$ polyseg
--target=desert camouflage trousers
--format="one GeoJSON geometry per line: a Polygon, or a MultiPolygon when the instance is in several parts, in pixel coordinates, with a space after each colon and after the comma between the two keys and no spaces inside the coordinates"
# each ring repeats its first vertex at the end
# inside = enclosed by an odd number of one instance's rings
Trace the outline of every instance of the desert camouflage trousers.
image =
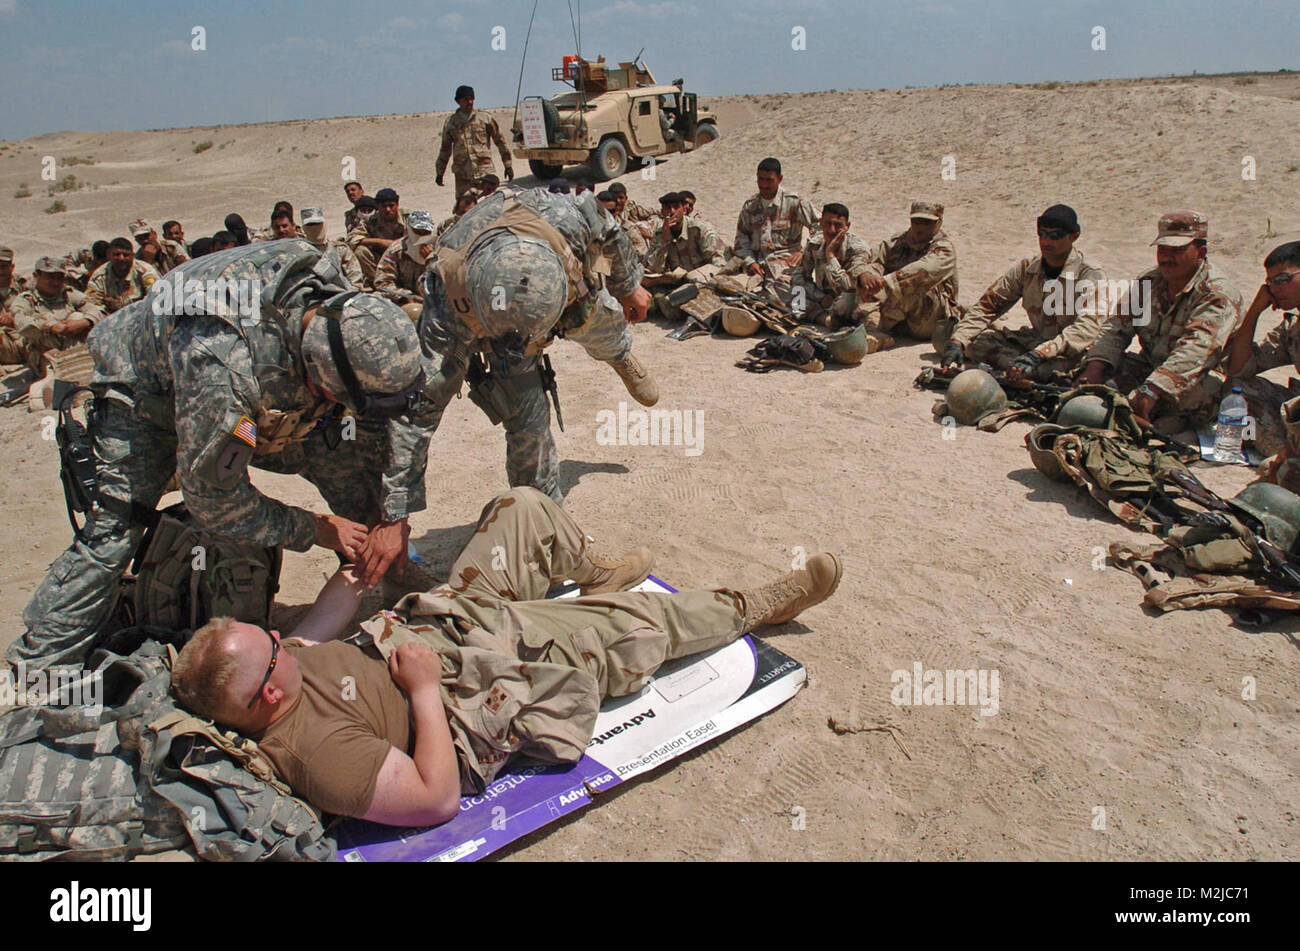
{"type": "Polygon", "coordinates": [[[354,253],[362,272],[364,289],[372,288],[379,261],[383,256],[384,251],[377,251],[370,247],[362,245],[356,248],[354,253]]]}
{"type": "MultiPolygon", "coordinates": [[[[563,502],[564,491],[560,484],[558,452],[550,427],[551,405],[538,373],[539,361],[534,355],[511,361],[495,375],[502,399],[500,423],[506,432],[506,471],[510,486],[533,486],[557,502],[563,502]]],[[[596,306],[583,326],[565,331],[565,338],[581,345],[591,358],[604,362],[622,361],[632,348],[632,337],[620,304],[602,288],[596,306]]],[[[447,382],[440,389],[440,403],[428,417],[430,432],[436,431],[448,402],[459,393],[468,369],[470,351],[461,337],[464,333],[455,317],[453,325],[435,314],[427,331],[422,328],[422,337],[432,349],[439,364],[438,374],[447,382]]]]}
{"type": "MultiPolygon", "coordinates": [[[[54,562],[23,612],[26,633],[9,647],[6,658],[10,664],[25,661],[29,667],[80,662],[94,638],[111,619],[121,578],[147,529],[141,516],[154,510],[176,471],[177,441],[170,397],[137,397],[126,388],[97,386],[90,425],[95,461],[97,499],[83,534],[54,562]]],[[[314,484],[334,513],[364,524],[373,524],[379,517],[383,461],[386,457],[383,429],[358,422],[353,440],[327,440],[324,427],[278,454],[255,456],[257,466],[271,471],[301,474],[314,484]]]]}
{"type": "Polygon", "coordinates": [[[25,365],[31,367],[33,360],[33,352],[29,345],[16,330],[6,327],[0,327],[0,365],[25,365]]]}
{"type": "MultiPolygon", "coordinates": [[[[1223,375],[1215,370],[1204,374],[1192,385],[1175,406],[1171,407],[1167,398],[1162,398],[1151,421],[1158,432],[1167,435],[1186,435],[1187,430],[1200,428],[1215,421],[1224,383],[1223,375]]],[[[1125,394],[1132,392],[1148,378],[1155,368],[1138,353],[1126,352],[1121,356],[1120,365],[1108,375],[1108,380],[1114,380],[1114,388],[1125,394]]]]}
{"type": "Polygon", "coordinates": [[[523,651],[529,648],[526,660],[557,663],[594,673],[603,696],[619,696],[636,691],[666,660],[708,651],[732,642],[744,633],[741,598],[729,589],[662,592],[623,592],[545,600],[552,582],[571,578],[587,545],[584,532],[560,506],[533,488],[515,488],[495,498],[481,513],[476,531],[452,566],[448,583],[457,615],[523,651]]]}
{"type": "MultiPolygon", "coordinates": [[[[980,333],[965,349],[965,358],[968,363],[984,363],[990,365],[997,372],[1005,372],[1014,360],[1035,348],[1041,341],[1038,333],[1031,327],[1017,329],[991,328],[980,333]]],[[[1038,378],[1043,380],[1050,379],[1054,373],[1070,373],[1078,366],[1078,359],[1059,357],[1044,361],[1039,365],[1038,378]]]]}
{"type": "Polygon", "coordinates": [[[870,332],[896,336],[901,332],[912,338],[931,341],[935,350],[941,352],[946,345],[959,314],[954,313],[948,300],[935,291],[923,294],[905,290],[900,293],[888,292],[883,300],[868,301],[864,310],[863,326],[870,332]]]}

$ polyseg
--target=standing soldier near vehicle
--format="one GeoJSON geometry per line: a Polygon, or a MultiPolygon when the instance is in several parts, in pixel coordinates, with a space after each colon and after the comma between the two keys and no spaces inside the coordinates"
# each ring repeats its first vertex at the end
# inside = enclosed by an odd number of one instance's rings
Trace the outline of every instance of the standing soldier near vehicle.
{"type": "Polygon", "coordinates": [[[455,189],[457,198],[468,189],[478,187],[482,179],[495,171],[491,155],[491,144],[495,142],[502,159],[504,176],[507,182],[512,181],[514,176],[510,153],[495,118],[474,109],[475,94],[472,87],[463,84],[456,89],[455,99],[459,108],[445,121],[441,136],[441,145],[436,164],[436,185],[444,186],[444,175],[450,159],[455,180],[455,189]]]}

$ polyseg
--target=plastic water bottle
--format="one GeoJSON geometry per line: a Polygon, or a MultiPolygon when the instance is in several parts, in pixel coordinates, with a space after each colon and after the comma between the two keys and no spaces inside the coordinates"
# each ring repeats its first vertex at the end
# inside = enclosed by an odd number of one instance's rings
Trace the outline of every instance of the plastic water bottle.
{"type": "Polygon", "coordinates": [[[1234,386],[1230,394],[1221,401],[1216,425],[1213,458],[1219,462],[1243,464],[1247,461],[1241,449],[1248,411],[1247,404],[1240,386],[1234,386]]]}

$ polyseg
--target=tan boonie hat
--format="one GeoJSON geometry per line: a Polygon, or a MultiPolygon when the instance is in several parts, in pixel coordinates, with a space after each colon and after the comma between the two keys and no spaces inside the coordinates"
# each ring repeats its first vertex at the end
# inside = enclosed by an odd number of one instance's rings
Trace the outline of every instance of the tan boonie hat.
{"type": "Polygon", "coordinates": [[[37,259],[32,271],[39,273],[56,273],[62,275],[66,273],[64,264],[57,259],[51,256],[42,256],[37,259]]]}
{"type": "Polygon", "coordinates": [[[132,222],[130,226],[130,231],[133,237],[137,237],[151,233],[154,229],[152,225],[146,220],[141,218],[132,222]]]}
{"type": "Polygon", "coordinates": [[[921,201],[912,201],[910,208],[910,217],[932,220],[941,220],[943,213],[943,205],[935,202],[921,201]]]}
{"type": "Polygon", "coordinates": [[[301,221],[302,225],[321,224],[326,223],[322,209],[317,207],[308,207],[301,210],[301,221]]]}
{"type": "Polygon", "coordinates": [[[1208,229],[1208,220],[1205,215],[1195,211],[1180,211],[1167,214],[1161,217],[1158,227],[1158,237],[1151,245],[1182,247],[1196,239],[1207,239],[1208,229]]]}
{"type": "Polygon", "coordinates": [[[0,247],[0,261],[12,262],[14,259],[14,253],[12,249],[5,247],[0,247]]]}

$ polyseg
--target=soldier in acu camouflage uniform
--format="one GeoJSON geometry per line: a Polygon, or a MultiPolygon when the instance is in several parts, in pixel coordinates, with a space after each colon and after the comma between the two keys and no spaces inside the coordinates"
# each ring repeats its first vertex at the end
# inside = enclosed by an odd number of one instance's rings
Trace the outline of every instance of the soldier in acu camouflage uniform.
{"type": "Polygon", "coordinates": [[[89,280],[86,293],[92,302],[110,314],[127,305],[144,297],[150,288],[161,276],[152,266],[134,258],[134,248],[127,238],[116,238],[110,244],[109,263],[99,268],[89,280]]]}
{"type": "Polygon", "coordinates": [[[131,234],[139,246],[137,259],[152,265],[162,276],[189,258],[189,254],[181,244],[164,238],[160,238],[152,225],[144,219],[138,219],[130,225],[131,234]]]}
{"type": "Polygon", "coordinates": [[[11,312],[16,333],[26,348],[25,361],[31,369],[40,372],[42,355],[49,350],[66,350],[83,343],[91,329],[105,314],[81,292],[65,287],[65,269],[61,262],[49,256],[38,259],[35,265],[35,287],[19,294],[13,303],[11,312]]]}
{"type": "Polygon", "coordinates": [[[371,558],[375,536],[406,536],[405,516],[423,507],[423,467],[416,486],[385,464],[400,453],[398,430],[388,415],[407,410],[424,386],[418,338],[409,318],[385,300],[350,289],[330,262],[306,241],[294,239],[231,249],[186,263],[154,287],[149,297],[102,320],[88,341],[95,363],[90,429],[96,462],[96,503],[84,531],[53,565],[24,612],[26,633],[8,652],[9,661],[42,665],[76,661],[110,615],[115,589],[172,474],[177,475],[186,505],[202,530],[250,544],[304,551],[318,544],[361,564],[368,583],[377,583],[390,562],[371,558]],[[336,515],[320,515],[264,496],[250,483],[249,464],[279,472],[300,473],[313,482],[336,515]],[[351,426],[342,419],[345,407],[359,414],[351,426]]]}
{"type": "Polygon", "coordinates": [[[558,480],[558,456],[550,428],[550,406],[539,372],[539,352],[557,333],[581,345],[592,358],[611,364],[636,400],[650,406],[658,400],[658,388],[631,352],[632,339],[619,298],[631,319],[644,319],[651,295],[641,286],[642,270],[622,230],[589,194],[574,198],[532,189],[513,195],[500,191],[477,204],[437,241],[437,252],[425,276],[424,309],[419,325],[426,365],[426,400],[413,415],[411,443],[418,443],[408,465],[423,477],[429,442],[445,409],[471,371],[471,399],[506,430],[508,479],[512,486],[532,485],[558,501],[564,496],[558,480]]]}
{"type": "Polygon", "coordinates": [[[328,257],[352,286],[359,289],[363,287],[363,273],[356,255],[342,238],[331,239],[327,237],[326,221],[321,208],[310,207],[302,209],[302,226],[305,238],[328,257]]]}
{"type": "Polygon", "coordinates": [[[788,285],[801,261],[804,231],[818,227],[818,218],[812,204],[780,186],[783,179],[780,161],[770,157],[760,161],[757,170],[758,192],[742,205],[737,222],[732,268],[748,276],[747,287],[756,290],[765,279],[779,285],[788,285]]]}
{"type": "Polygon", "coordinates": [[[810,239],[807,248],[793,277],[792,310],[803,319],[832,327],[839,322],[860,322],[861,317],[857,291],[857,279],[866,270],[869,248],[866,242],[850,231],[850,214],[847,207],[839,203],[829,203],[823,207],[820,222],[820,234],[810,239]]]}
{"type": "Polygon", "coordinates": [[[402,239],[391,244],[378,263],[374,280],[374,291],[397,304],[414,320],[418,320],[422,309],[423,291],[422,280],[433,245],[423,240],[436,234],[433,220],[427,211],[415,210],[408,213],[406,234],[402,239]]]}
{"type": "Polygon", "coordinates": [[[1259,375],[1268,370],[1290,365],[1300,372],[1300,319],[1294,309],[1300,307],[1300,240],[1281,245],[1272,251],[1264,261],[1266,279],[1257,292],[1232,340],[1225,366],[1230,385],[1241,385],[1255,424],[1254,444],[1262,454],[1272,456],[1287,448],[1287,432],[1280,411],[1281,404],[1297,396],[1297,378],[1291,377],[1285,387],[1259,375]],[[1257,346],[1253,341],[1259,316],[1270,308],[1284,311],[1282,320],[1257,346]]]}
{"type": "Polygon", "coordinates": [[[404,236],[406,232],[406,212],[399,207],[399,195],[391,188],[382,188],[376,195],[377,210],[363,219],[360,224],[348,233],[346,240],[358,258],[366,282],[373,282],[378,261],[391,244],[404,236]]]}
{"type": "Polygon", "coordinates": [[[1230,340],[1241,319],[1242,295],[1207,259],[1208,221],[1202,213],[1189,211],[1167,214],[1160,219],[1156,242],[1158,267],[1142,274],[1136,281],[1146,295],[1144,313],[1139,317],[1130,314],[1132,294],[1117,303],[1099,338],[1084,358],[1084,381],[1098,384],[1111,377],[1122,391],[1132,391],[1128,397],[1135,413],[1167,434],[1178,434],[1211,421],[1215,416],[1223,378],[1218,369],[1230,340]],[[1141,346],[1138,353],[1125,352],[1135,333],[1141,346]]]}
{"type": "Polygon", "coordinates": [[[1080,233],[1077,215],[1068,205],[1054,205],[1036,219],[1040,254],[1020,261],[988,288],[976,305],[966,311],[953,331],[942,358],[943,367],[959,371],[964,361],[983,362],[1012,376],[1047,380],[1056,372],[1071,373],[1100,334],[1103,320],[1109,315],[1104,271],[1086,261],[1074,244],[1080,233]],[[1020,300],[1030,320],[1030,327],[1016,330],[994,329],[993,324],[1020,300]]]}
{"type": "Polygon", "coordinates": [[[642,261],[647,273],[643,281],[644,286],[654,289],[655,306],[664,317],[675,320],[681,318],[681,310],[668,299],[668,294],[688,281],[711,281],[725,265],[726,254],[724,244],[712,226],[701,219],[687,216],[684,202],[679,193],[671,192],[661,197],[662,224],[642,261]]]}
{"type": "Polygon", "coordinates": [[[478,185],[482,178],[494,172],[490,144],[495,143],[501,156],[505,181],[512,181],[514,176],[510,153],[496,120],[487,114],[474,111],[474,91],[471,87],[463,85],[456,89],[455,100],[459,109],[446,119],[441,135],[441,146],[436,163],[436,184],[442,187],[447,164],[451,161],[457,196],[478,185]]]}
{"type": "Polygon", "coordinates": [[[961,311],[957,303],[958,284],[955,248],[942,228],[943,205],[935,202],[913,201],[910,208],[911,223],[909,229],[879,243],[870,252],[867,269],[859,278],[859,293],[867,305],[864,325],[871,334],[889,335],[901,327],[911,337],[931,341],[940,351],[961,311]]]}

